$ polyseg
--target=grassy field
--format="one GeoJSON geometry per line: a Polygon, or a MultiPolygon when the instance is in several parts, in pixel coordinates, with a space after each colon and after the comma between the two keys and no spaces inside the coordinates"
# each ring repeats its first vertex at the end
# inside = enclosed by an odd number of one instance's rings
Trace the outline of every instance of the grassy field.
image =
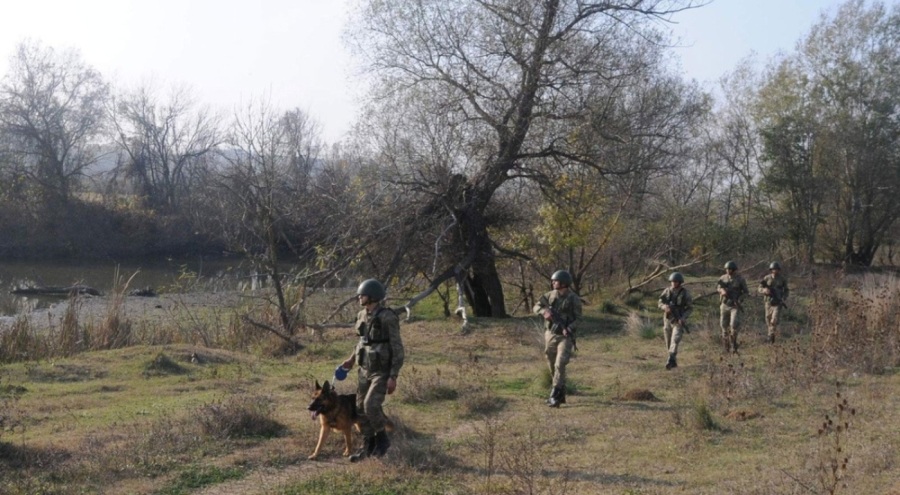
{"type": "MultiPolygon", "coordinates": [[[[749,302],[740,355],[725,355],[720,349],[712,298],[698,300],[691,332],[683,339],[678,369],[666,371],[660,317],[652,295],[623,303],[597,300],[587,305],[575,357],[569,365],[569,402],[557,411],[543,405],[550,387],[537,318],[475,319],[463,334],[457,321],[434,316],[434,308],[425,303],[418,319],[401,325],[408,358],[395,393],[384,406],[398,426],[387,457],[351,465],[341,456],[342,442],[336,434],[330,438],[319,461],[308,461],[319,429],[306,410],[316,380],[330,379],[334,367],[350,353],[356,338],[348,328],[307,336],[303,352],[283,358],[256,351],[237,352],[178,341],[163,345],[141,345],[5,364],[0,371],[0,493],[209,494],[793,494],[807,493],[900,494],[900,363],[865,366],[837,355],[828,345],[830,318],[811,318],[821,301],[809,294],[799,298],[783,324],[785,337],[774,345],[765,344],[759,299],[749,302]]],[[[887,344],[900,331],[892,292],[887,344]]],[[[349,380],[337,384],[339,392],[352,393],[356,385],[349,380]]]]}

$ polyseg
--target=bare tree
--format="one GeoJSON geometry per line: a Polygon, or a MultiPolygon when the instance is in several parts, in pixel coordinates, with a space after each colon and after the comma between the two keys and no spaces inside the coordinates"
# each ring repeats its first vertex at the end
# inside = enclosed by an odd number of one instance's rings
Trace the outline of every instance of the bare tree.
{"type": "Polygon", "coordinates": [[[115,142],[126,157],[120,166],[120,171],[133,182],[134,187],[147,206],[165,212],[174,212],[180,205],[181,199],[189,193],[193,169],[200,165],[210,152],[214,151],[220,140],[220,119],[208,106],[200,106],[188,87],[173,87],[164,102],[152,84],[148,83],[136,89],[121,94],[110,104],[110,113],[115,132],[115,142]]]}
{"type": "MultiPolygon", "coordinates": [[[[424,209],[434,215],[443,210],[443,219],[429,224],[451,226],[454,236],[446,236],[446,261],[428,289],[432,290],[450,278],[465,276],[476,316],[506,316],[506,307],[496,264],[496,247],[491,236],[491,208],[496,192],[514,178],[550,182],[546,174],[567,166],[587,167],[609,174],[613,165],[606,143],[627,143],[641,137],[661,143],[674,137],[657,125],[621,117],[629,98],[640,101],[634,88],[660,68],[663,39],[651,23],[692,6],[692,1],[620,1],[588,2],[569,0],[477,0],[471,1],[401,0],[393,2],[362,1],[351,35],[377,80],[375,102],[381,116],[395,115],[394,124],[382,128],[389,140],[400,143],[422,127],[403,128],[408,122],[422,122],[421,115],[441,119],[447,124],[436,132],[453,134],[456,145],[440,164],[438,177],[429,176],[420,168],[391,171],[409,177],[421,185],[427,185],[432,199],[424,209]]],[[[407,152],[401,160],[396,152],[386,164],[415,164],[417,147],[393,148],[407,152]]]]}
{"type": "Polygon", "coordinates": [[[104,123],[104,106],[108,93],[108,86],[99,73],[81,60],[80,55],[74,51],[58,52],[37,42],[26,41],[19,45],[10,61],[10,69],[0,84],[0,130],[7,135],[10,153],[24,165],[23,169],[38,191],[47,213],[63,211],[70,199],[75,181],[99,156],[95,138],[102,132],[104,123]]]}

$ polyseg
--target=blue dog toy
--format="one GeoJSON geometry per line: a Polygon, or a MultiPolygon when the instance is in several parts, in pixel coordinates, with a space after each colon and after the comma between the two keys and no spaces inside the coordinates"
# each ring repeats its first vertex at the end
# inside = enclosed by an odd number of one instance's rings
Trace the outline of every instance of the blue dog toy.
{"type": "Polygon", "coordinates": [[[347,377],[349,370],[340,365],[334,370],[333,380],[339,381],[343,381],[347,377]]]}

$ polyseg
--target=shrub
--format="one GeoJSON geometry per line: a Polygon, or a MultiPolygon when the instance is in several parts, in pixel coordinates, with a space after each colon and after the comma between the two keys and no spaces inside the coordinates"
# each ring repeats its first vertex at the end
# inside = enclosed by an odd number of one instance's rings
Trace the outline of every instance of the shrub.
{"type": "Polygon", "coordinates": [[[632,335],[636,335],[647,340],[654,339],[659,337],[659,328],[650,321],[649,319],[642,316],[636,311],[630,311],[625,323],[626,332],[632,335]]]}
{"type": "Polygon", "coordinates": [[[205,405],[200,408],[196,417],[200,424],[204,433],[216,438],[243,438],[256,437],[271,438],[281,434],[287,429],[284,425],[272,418],[274,406],[272,398],[247,394],[237,394],[226,400],[205,405]]]}
{"type": "Polygon", "coordinates": [[[145,366],[143,373],[145,377],[170,375],[177,374],[183,374],[187,372],[186,369],[164,353],[160,353],[145,366]]]}

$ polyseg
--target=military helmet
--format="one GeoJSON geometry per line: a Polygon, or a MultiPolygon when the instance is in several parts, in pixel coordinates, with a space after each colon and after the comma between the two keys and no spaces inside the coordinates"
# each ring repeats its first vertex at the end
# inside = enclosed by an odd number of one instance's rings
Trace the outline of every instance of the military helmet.
{"type": "Polygon", "coordinates": [[[737,270],[738,268],[737,263],[734,261],[730,260],[725,264],[724,268],[727,270],[737,270]]]}
{"type": "Polygon", "coordinates": [[[674,272],[669,276],[668,280],[671,282],[675,282],[684,283],[684,276],[679,272],[674,272]]]}
{"type": "Polygon", "coordinates": [[[566,286],[571,286],[573,283],[573,277],[568,271],[564,270],[558,270],[551,276],[551,281],[557,281],[566,286]]]}
{"type": "Polygon", "coordinates": [[[357,295],[365,295],[369,297],[370,301],[374,302],[383,300],[386,294],[386,290],[382,283],[375,279],[367,279],[360,284],[357,290],[357,295]]]}
{"type": "Polygon", "coordinates": [[[771,262],[769,266],[769,270],[780,270],[781,268],[780,262],[774,261],[772,262],[771,262]]]}

